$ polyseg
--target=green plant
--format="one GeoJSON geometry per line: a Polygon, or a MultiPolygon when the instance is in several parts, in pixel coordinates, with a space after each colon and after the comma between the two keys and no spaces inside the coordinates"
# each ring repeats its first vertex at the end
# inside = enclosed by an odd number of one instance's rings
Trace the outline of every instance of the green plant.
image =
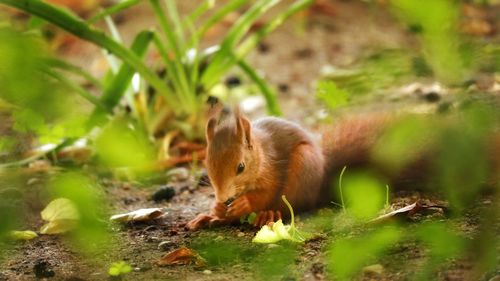
{"type": "MultiPolygon", "coordinates": [[[[116,73],[110,72],[102,85],[102,94],[100,98],[96,98],[61,76],[52,75],[67,84],[96,106],[91,118],[90,127],[103,124],[106,116],[112,114],[119,103],[128,90],[135,72],[152,87],[156,90],[157,94],[150,101],[146,98],[133,98],[146,93],[132,93],[127,99],[129,105],[151,135],[162,130],[180,129],[188,138],[202,136],[203,117],[200,113],[209,92],[232,67],[239,67],[250,79],[256,83],[266,98],[269,114],[280,115],[280,111],[274,93],[243,59],[258,43],[261,39],[272,31],[290,16],[310,4],[313,0],[298,0],[276,16],[257,31],[250,33],[250,29],[260,17],[280,1],[259,0],[254,2],[232,26],[213,53],[201,48],[200,43],[206,32],[230,13],[239,10],[250,1],[244,0],[231,1],[215,9],[214,1],[206,0],[182,21],[174,1],[165,0],[166,13],[159,0],[150,0],[149,3],[159,23],[160,31],[144,31],[138,34],[130,49],[92,25],[104,17],[116,35],[109,16],[138,3],[134,0],[124,1],[102,11],[85,21],[63,10],[38,0],[0,0],[3,4],[20,9],[47,22],[59,27],[106,50],[123,63],[116,73]],[[150,69],[141,59],[151,44],[159,51],[166,74],[164,78],[150,69]],[[201,23],[200,16],[210,12],[207,19],[201,23]],[[143,102],[133,102],[141,99],[143,102]],[[166,128],[161,127],[168,123],[166,128]]],[[[92,82],[96,80],[89,77],[92,82]]]]}

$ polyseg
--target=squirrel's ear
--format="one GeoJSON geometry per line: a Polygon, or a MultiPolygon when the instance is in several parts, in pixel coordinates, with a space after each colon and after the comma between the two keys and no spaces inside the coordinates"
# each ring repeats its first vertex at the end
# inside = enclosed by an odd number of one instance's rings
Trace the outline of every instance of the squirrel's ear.
{"type": "Polygon", "coordinates": [[[216,119],[212,117],[212,118],[209,119],[206,126],[206,135],[207,141],[211,141],[213,139],[215,128],[217,122],[216,119]]]}
{"type": "Polygon", "coordinates": [[[239,121],[243,130],[245,139],[248,146],[248,148],[252,149],[251,134],[251,125],[250,121],[246,118],[245,117],[241,117],[240,116],[239,121]]]}
{"type": "Polygon", "coordinates": [[[252,148],[251,135],[251,124],[249,120],[241,114],[241,113],[238,107],[236,107],[234,111],[235,115],[235,119],[237,128],[237,134],[241,139],[245,141],[249,148],[252,148]]]}

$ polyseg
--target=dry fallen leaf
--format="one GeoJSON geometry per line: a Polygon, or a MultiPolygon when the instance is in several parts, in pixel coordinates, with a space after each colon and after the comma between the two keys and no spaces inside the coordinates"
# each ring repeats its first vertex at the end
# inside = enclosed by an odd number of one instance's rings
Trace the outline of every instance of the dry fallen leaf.
{"type": "Polygon", "coordinates": [[[55,234],[67,232],[75,227],[79,219],[79,214],[77,208],[71,200],[64,198],[59,198],[50,202],[46,207],[41,213],[42,219],[48,222],[40,228],[40,234],[55,234]]]}
{"type": "Polygon", "coordinates": [[[370,222],[377,222],[382,221],[389,218],[393,217],[399,214],[412,214],[418,211],[420,207],[420,203],[419,205],[417,200],[416,202],[410,205],[408,205],[402,208],[394,210],[394,211],[381,215],[378,217],[374,219],[370,220],[370,222]]]}
{"type": "Polygon", "coordinates": [[[197,253],[190,249],[186,247],[182,247],[168,253],[159,259],[156,264],[160,266],[177,265],[191,265],[193,264],[197,266],[205,266],[205,261],[197,253]]]}
{"type": "Polygon", "coordinates": [[[119,214],[111,216],[110,220],[114,221],[125,222],[135,222],[152,220],[157,218],[163,215],[164,213],[162,209],[160,208],[147,208],[145,209],[141,209],[137,210],[127,213],[119,214]]]}

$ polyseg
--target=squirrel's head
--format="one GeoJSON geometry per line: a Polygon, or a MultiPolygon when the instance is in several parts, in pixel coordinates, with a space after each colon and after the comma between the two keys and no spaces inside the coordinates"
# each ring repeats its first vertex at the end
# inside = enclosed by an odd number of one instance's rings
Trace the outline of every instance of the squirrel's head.
{"type": "Polygon", "coordinates": [[[252,128],[249,120],[241,115],[238,109],[236,109],[232,118],[228,118],[219,123],[215,117],[210,118],[206,126],[207,151],[206,160],[206,165],[209,177],[214,188],[217,201],[222,202],[227,202],[241,195],[253,187],[257,177],[260,161],[258,150],[255,141],[252,137],[252,128]]]}

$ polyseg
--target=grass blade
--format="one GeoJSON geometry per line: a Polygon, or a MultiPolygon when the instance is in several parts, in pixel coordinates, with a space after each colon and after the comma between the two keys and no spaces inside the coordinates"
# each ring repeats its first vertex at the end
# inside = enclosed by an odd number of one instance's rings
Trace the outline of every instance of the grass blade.
{"type": "Polygon", "coordinates": [[[203,74],[201,81],[204,86],[209,89],[218,82],[221,76],[227,69],[227,65],[233,65],[237,62],[233,59],[231,64],[227,62],[228,58],[232,56],[233,50],[238,42],[247,32],[256,20],[269,9],[281,0],[261,0],[256,3],[244,14],[237,21],[230,30],[224,40],[222,41],[220,50],[215,55],[211,63],[203,74]]]}
{"type": "Polygon", "coordinates": [[[181,51],[178,41],[172,27],[159,3],[159,0],[149,0],[150,3],[156,16],[165,35],[167,40],[167,54],[169,54],[168,50],[172,50],[174,56],[171,60],[175,67],[175,71],[171,72],[170,75],[176,75],[176,78],[179,82],[179,88],[176,88],[175,92],[179,98],[183,98],[185,102],[188,106],[188,108],[184,108],[184,112],[187,109],[188,112],[192,112],[196,110],[196,102],[192,94],[190,93],[186,70],[182,63],[182,59],[185,55],[185,52],[181,51]]]}
{"type": "Polygon", "coordinates": [[[102,83],[97,79],[87,72],[81,68],[77,66],[71,64],[62,60],[57,59],[53,58],[45,58],[44,60],[43,58],[43,63],[50,66],[54,68],[58,68],[75,74],[80,76],[84,78],[93,85],[97,88],[102,88],[102,83]]]}
{"type": "Polygon", "coordinates": [[[267,110],[270,115],[281,116],[282,113],[278,104],[275,93],[260,76],[256,73],[252,67],[248,65],[245,61],[241,60],[238,63],[238,65],[243,71],[259,88],[264,96],[266,100],[267,106],[267,110]]]}
{"type": "Polygon", "coordinates": [[[135,5],[141,2],[141,0],[125,0],[123,1],[122,1],[117,4],[103,10],[93,16],[89,19],[87,21],[88,23],[93,24],[107,16],[109,16],[118,13],[135,5]]]}
{"type": "Polygon", "coordinates": [[[236,52],[237,59],[242,58],[248,54],[264,37],[274,30],[279,26],[287,19],[294,14],[312,4],[314,0],[299,0],[285,10],[257,31],[248,37],[238,48],[236,52]]]}
{"type": "MultiPolygon", "coordinates": [[[[106,111],[111,112],[118,103],[129,86],[135,71],[132,67],[124,63],[120,68],[118,72],[113,78],[105,87],[101,99],[102,104],[106,107],[106,111]]],[[[135,54],[139,57],[143,57],[145,54],[150,43],[153,38],[153,33],[149,31],[143,31],[138,34],[134,40],[130,49],[135,54]]],[[[97,125],[103,118],[104,112],[100,109],[96,108],[92,114],[90,120],[90,125],[97,125]]]]}
{"type": "Polygon", "coordinates": [[[174,0],[164,0],[164,1],[166,5],[169,16],[173,23],[175,29],[176,41],[180,46],[178,47],[182,50],[186,49],[185,48],[184,43],[185,45],[185,40],[184,35],[185,37],[183,26],[180,20],[176,4],[175,5],[174,0]]]}
{"type": "Polygon", "coordinates": [[[239,8],[244,4],[248,2],[248,0],[235,0],[231,1],[220,9],[215,12],[210,18],[206,20],[202,26],[198,29],[196,36],[198,38],[202,38],[207,31],[215,24],[219,22],[222,19],[228,14],[232,12],[233,12],[239,8]]]}
{"type": "Polygon", "coordinates": [[[63,85],[67,87],[72,90],[91,103],[101,110],[106,110],[106,108],[102,102],[96,97],[83,88],[79,85],[57,72],[49,69],[45,69],[44,72],[48,75],[52,77],[63,85]]]}

